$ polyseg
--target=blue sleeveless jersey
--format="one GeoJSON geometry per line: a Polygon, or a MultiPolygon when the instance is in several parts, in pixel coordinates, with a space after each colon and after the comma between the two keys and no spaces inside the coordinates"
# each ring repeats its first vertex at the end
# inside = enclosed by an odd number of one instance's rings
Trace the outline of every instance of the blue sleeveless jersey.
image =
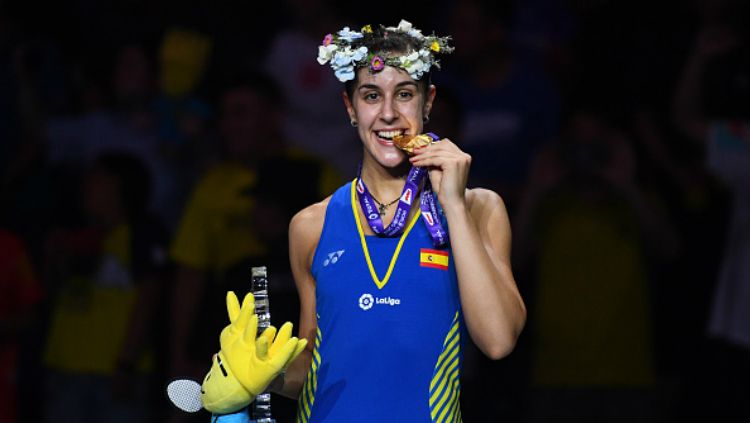
{"type": "Polygon", "coordinates": [[[411,218],[402,238],[384,238],[362,235],[355,212],[354,184],[349,183],[335,192],[328,205],[322,232],[313,260],[312,271],[316,284],[318,327],[311,368],[298,401],[297,422],[461,422],[461,413],[459,403],[462,345],[466,336],[461,311],[456,275],[450,249],[435,250],[424,222],[419,217],[411,218]],[[368,266],[363,239],[373,266],[368,266]]]}

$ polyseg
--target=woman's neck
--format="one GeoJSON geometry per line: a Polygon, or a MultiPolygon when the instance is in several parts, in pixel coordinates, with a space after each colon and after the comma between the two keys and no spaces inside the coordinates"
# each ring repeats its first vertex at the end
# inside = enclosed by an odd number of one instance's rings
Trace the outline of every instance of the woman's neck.
{"type": "Polygon", "coordinates": [[[386,168],[377,163],[369,163],[365,160],[362,167],[361,177],[371,194],[381,202],[388,203],[401,196],[407,175],[411,167],[410,163],[406,161],[400,165],[394,168],[386,168]]]}

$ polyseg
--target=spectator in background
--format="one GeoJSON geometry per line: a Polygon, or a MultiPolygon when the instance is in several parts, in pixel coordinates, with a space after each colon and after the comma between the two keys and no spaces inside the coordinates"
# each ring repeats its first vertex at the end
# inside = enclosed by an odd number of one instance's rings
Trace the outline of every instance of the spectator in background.
{"type": "Polygon", "coordinates": [[[50,235],[48,257],[49,287],[53,297],[53,306],[44,359],[48,368],[47,391],[43,401],[47,421],[104,422],[122,422],[145,421],[152,406],[149,401],[149,386],[158,362],[163,362],[166,358],[155,355],[158,351],[157,335],[163,336],[156,314],[163,303],[161,296],[168,280],[166,253],[166,233],[156,219],[151,217],[147,208],[152,183],[146,167],[134,157],[121,153],[99,155],[87,172],[82,189],[86,224],[80,228],[62,229],[50,235]]]}
{"type": "Polygon", "coordinates": [[[177,156],[167,148],[167,142],[160,137],[157,130],[159,116],[153,109],[155,91],[154,72],[146,47],[136,44],[126,44],[115,50],[111,72],[100,89],[106,100],[98,107],[79,116],[56,117],[49,120],[46,129],[49,161],[53,167],[67,169],[72,177],[77,177],[78,169],[87,167],[96,156],[105,151],[120,151],[135,155],[147,166],[153,178],[153,194],[150,206],[166,224],[177,219],[183,203],[187,184],[183,179],[177,156]]]}
{"type": "MultiPolygon", "coordinates": [[[[287,232],[290,217],[307,202],[319,200],[332,192],[341,179],[332,168],[289,147],[283,134],[281,125],[284,108],[284,97],[272,79],[259,72],[249,72],[230,78],[219,94],[219,130],[224,149],[224,158],[204,175],[195,187],[171,247],[171,255],[178,265],[171,335],[173,376],[201,379],[217,347],[216,336],[226,324],[226,313],[214,305],[224,303],[227,291],[248,292],[251,266],[264,265],[268,267],[274,319],[281,321],[295,320],[298,312],[298,301],[289,268],[287,232]]],[[[293,412],[294,406],[285,408],[293,412]]]]}
{"type": "Polygon", "coordinates": [[[208,70],[214,42],[209,36],[199,31],[180,27],[168,27],[165,31],[158,48],[158,82],[159,94],[156,102],[159,136],[170,143],[178,144],[186,142],[190,136],[202,126],[201,122],[209,116],[209,106],[198,98],[198,91],[208,70]]]}
{"type": "MultiPolygon", "coordinates": [[[[201,93],[206,84],[214,49],[214,40],[204,32],[185,27],[172,26],[166,28],[158,46],[157,56],[158,68],[158,92],[152,105],[156,119],[156,127],[158,135],[163,142],[162,152],[173,161],[178,170],[183,182],[190,186],[195,182],[192,175],[199,174],[217,160],[217,150],[213,146],[214,139],[206,131],[213,114],[210,106],[202,97],[201,93]]],[[[177,219],[182,210],[182,201],[176,215],[171,217],[177,219]]]]}
{"type": "Polygon", "coordinates": [[[470,185],[483,186],[496,191],[502,196],[512,213],[526,178],[531,157],[536,149],[553,138],[558,130],[559,99],[552,83],[539,69],[518,59],[512,50],[510,42],[509,6],[507,1],[498,6],[504,11],[499,13],[497,4],[481,0],[455,2],[448,19],[456,46],[456,53],[451,59],[451,71],[436,75],[436,85],[449,87],[459,96],[464,115],[461,138],[462,148],[473,157],[470,185]]]}
{"type": "Polygon", "coordinates": [[[4,229],[0,229],[0,421],[7,423],[15,423],[19,421],[19,411],[18,378],[25,376],[19,370],[19,355],[23,336],[31,327],[35,312],[35,308],[42,298],[42,289],[37,279],[24,245],[16,236],[4,229]]]}
{"type": "Polygon", "coordinates": [[[516,262],[534,278],[530,319],[532,331],[530,421],[540,422],[574,418],[578,421],[653,421],[657,417],[655,403],[649,268],[654,261],[675,258],[680,244],[674,229],[650,194],[639,183],[636,172],[636,158],[629,139],[599,114],[580,108],[573,112],[562,142],[543,148],[535,159],[528,186],[516,216],[516,262]]]}
{"type": "Polygon", "coordinates": [[[278,30],[268,50],[263,65],[264,69],[279,85],[287,102],[282,125],[283,134],[289,144],[333,165],[341,175],[354,176],[357,170],[355,166],[360,154],[352,137],[350,127],[342,117],[340,106],[341,88],[335,77],[317,64],[309,61],[310,54],[316,52],[321,41],[320,36],[339,26],[341,19],[337,14],[337,8],[322,0],[285,0],[284,4],[290,20],[288,26],[278,30]]]}
{"type": "Polygon", "coordinates": [[[710,375],[705,388],[696,393],[701,402],[686,402],[686,407],[695,413],[749,419],[750,414],[748,381],[750,377],[750,108],[748,104],[750,69],[747,61],[749,45],[744,21],[738,18],[748,14],[724,14],[724,20],[716,21],[700,30],[682,71],[674,98],[673,109],[675,124],[687,137],[704,145],[706,165],[720,180],[731,198],[731,215],[717,284],[713,295],[708,325],[708,335],[714,342],[710,351],[710,375]],[[733,25],[727,18],[736,19],[733,25]]]}

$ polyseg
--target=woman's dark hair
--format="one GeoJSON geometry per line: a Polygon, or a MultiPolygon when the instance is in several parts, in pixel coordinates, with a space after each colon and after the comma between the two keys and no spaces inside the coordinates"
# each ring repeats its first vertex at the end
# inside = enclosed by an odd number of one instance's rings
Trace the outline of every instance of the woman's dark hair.
{"type": "MultiPolygon", "coordinates": [[[[418,51],[421,46],[420,41],[404,32],[387,31],[384,26],[379,26],[377,29],[373,27],[373,33],[364,34],[364,37],[352,43],[352,50],[363,46],[367,47],[368,51],[383,56],[387,56],[392,53],[403,54],[413,51],[418,51]]],[[[417,82],[422,92],[426,95],[431,84],[431,79],[430,72],[425,72],[417,82]]],[[[350,99],[358,82],[358,69],[355,69],[355,79],[345,82],[345,90],[350,99]]]]}
{"type": "Polygon", "coordinates": [[[106,152],[97,157],[93,165],[93,169],[100,169],[114,176],[117,180],[119,196],[128,218],[132,221],[146,216],[148,212],[152,189],[152,180],[150,172],[142,160],[126,152],[106,152]]]}

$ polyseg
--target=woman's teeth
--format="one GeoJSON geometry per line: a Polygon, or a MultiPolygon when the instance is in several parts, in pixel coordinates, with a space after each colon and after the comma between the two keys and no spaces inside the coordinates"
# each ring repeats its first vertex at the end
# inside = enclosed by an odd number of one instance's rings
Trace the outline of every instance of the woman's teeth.
{"type": "Polygon", "coordinates": [[[377,133],[378,137],[389,140],[391,140],[396,136],[400,135],[404,132],[401,130],[397,130],[393,131],[378,131],[377,133]]]}

